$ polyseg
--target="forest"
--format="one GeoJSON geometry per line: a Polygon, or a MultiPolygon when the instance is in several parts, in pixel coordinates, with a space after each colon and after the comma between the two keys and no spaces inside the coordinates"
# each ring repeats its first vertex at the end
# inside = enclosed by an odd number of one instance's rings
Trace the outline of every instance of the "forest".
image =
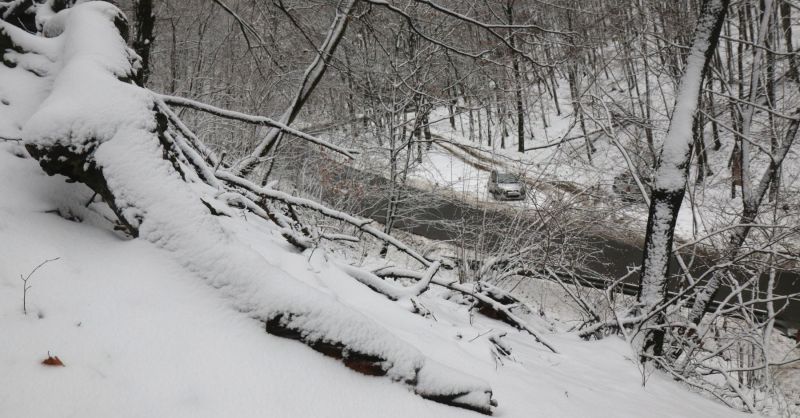
{"type": "Polygon", "coordinates": [[[800,125],[800,3],[795,0],[125,0],[0,0],[0,333],[0,416],[155,416],[420,417],[503,416],[799,416],[800,410],[800,148],[794,144],[800,125]]]}

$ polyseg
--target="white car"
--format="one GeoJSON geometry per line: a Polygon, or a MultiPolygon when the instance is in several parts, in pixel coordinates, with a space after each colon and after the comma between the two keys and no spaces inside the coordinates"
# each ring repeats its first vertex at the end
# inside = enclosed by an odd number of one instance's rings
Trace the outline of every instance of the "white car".
{"type": "Polygon", "coordinates": [[[526,196],[526,188],[519,176],[513,174],[498,172],[497,170],[493,170],[490,175],[490,178],[488,184],[488,192],[497,200],[524,200],[526,196]]]}

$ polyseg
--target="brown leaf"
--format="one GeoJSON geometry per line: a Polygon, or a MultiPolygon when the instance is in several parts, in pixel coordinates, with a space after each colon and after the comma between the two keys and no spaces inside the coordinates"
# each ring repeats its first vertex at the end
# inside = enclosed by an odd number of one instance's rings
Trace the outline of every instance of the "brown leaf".
{"type": "Polygon", "coordinates": [[[50,356],[48,352],[48,357],[44,360],[42,362],[43,365],[52,366],[60,366],[64,367],[65,366],[58,356],[50,356]]]}

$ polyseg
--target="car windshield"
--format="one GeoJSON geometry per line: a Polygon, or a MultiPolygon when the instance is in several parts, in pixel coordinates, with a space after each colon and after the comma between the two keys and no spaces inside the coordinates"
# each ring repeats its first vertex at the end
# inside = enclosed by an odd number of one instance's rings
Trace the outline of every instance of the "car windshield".
{"type": "Polygon", "coordinates": [[[497,182],[500,183],[517,183],[519,182],[519,178],[515,175],[507,173],[498,173],[497,178],[497,182]]]}

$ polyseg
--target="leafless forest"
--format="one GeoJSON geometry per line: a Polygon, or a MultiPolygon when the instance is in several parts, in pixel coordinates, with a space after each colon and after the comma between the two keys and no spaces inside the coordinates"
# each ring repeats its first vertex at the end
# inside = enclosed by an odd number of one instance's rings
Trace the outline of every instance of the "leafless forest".
{"type": "MultiPolygon", "coordinates": [[[[518,309],[541,282],[574,312],[568,330],[587,341],[622,337],[632,348],[644,384],[652,373],[661,373],[736,410],[791,415],[799,409],[800,243],[800,147],[795,145],[800,121],[800,2],[789,0],[120,0],[114,23],[130,49],[128,73],[112,70],[116,84],[134,85],[149,96],[148,122],[159,149],[135,157],[164,161],[204,197],[180,200],[174,192],[149,195],[147,184],[160,184],[163,174],[152,164],[109,170],[116,163],[97,136],[72,134],[71,147],[36,134],[0,140],[21,143],[47,174],[59,174],[90,187],[95,202],[106,202],[118,232],[166,247],[221,290],[210,271],[249,273],[260,268],[254,260],[209,246],[209,258],[191,258],[179,250],[192,241],[187,230],[214,229],[167,210],[170,205],[218,218],[259,217],[275,226],[291,249],[313,253],[318,247],[362,260],[397,260],[382,267],[342,266],[349,276],[392,301],[410,301],[414,313],[431,316],[416,297],[437,286],[464,297],[474,310],[523,330],[552,353],[560,350],[540,330],[528,325],[518,309]],[[522,194],[518,202],[499,199],[486,182],[492,172],[513,172],[522,194]],[[454,162],[466,173],[439,179],[428,172],[453,170],[454,162]],[[445,269],[459,279],[451,282],[440,278],[445,269]]],[[[311,307],[276,302],[267,310],[240,308],[262,322],[271,334],[298,340],[364,374],[382,375],[393,358],[339,336],[334,328],[301,318],[340,312],[326,301],[311,307]]],[[[57,37],[67,25],[50,18],[75,1],[0,0],[2,64],[36,73],[36,62],[18,56],[50,53],[27,36],[57,37]]],[[[426,368],[393,377],[427,399],[490,414],[495,403],[465,400],[472,387],[448,397],[419,383],[426,368]]],[[[546,305],[527,314],[550,316],[546,305]]]]}

